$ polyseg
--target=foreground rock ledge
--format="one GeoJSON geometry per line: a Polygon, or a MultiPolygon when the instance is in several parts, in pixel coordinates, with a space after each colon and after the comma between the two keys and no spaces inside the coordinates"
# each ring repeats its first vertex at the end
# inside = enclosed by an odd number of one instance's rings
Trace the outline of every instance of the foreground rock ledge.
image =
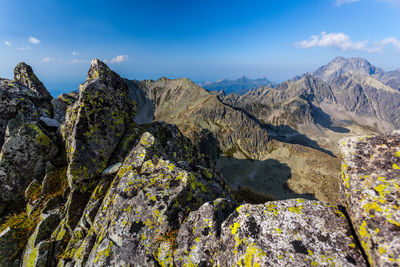
{"type": "Polygon", "coordinates": [[[341,192],[344,206],[345,206],[358,237],[365,251],[372,266],[398,266],[400,262],[400,166],[400,134],[396,133],[392,135],[377,137],[355,137],[343,139],[340,144],[343,157],[342,164],[342,175],[341,192]]]}

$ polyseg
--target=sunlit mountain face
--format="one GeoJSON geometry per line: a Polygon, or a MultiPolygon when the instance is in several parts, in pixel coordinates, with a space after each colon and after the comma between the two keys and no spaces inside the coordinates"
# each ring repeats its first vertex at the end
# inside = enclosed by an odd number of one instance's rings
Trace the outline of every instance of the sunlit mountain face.
{"type": "Polygon", "coordinates": [[[266,1],[96,1],[2,0],[0,15],[0,266],[277,266],[400,266],[400,191],[400,38],[399,1],[366,0],[266,1]]]}

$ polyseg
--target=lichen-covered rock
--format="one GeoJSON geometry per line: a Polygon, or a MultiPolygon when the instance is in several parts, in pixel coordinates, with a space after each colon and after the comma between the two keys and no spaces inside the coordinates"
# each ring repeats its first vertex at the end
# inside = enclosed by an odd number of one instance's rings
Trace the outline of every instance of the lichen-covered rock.
{"type": "Polygon", "coordinates": [[[45,172],[46,162],[53,159],[57,153],[58,149],[51,138],[46,133],[37,123],[26,123],[12,132],[12,134],[5,142],[0,153],[0,202],[5,203],[20,203],[23,199],[25,190],[31,181],[35,179],[41,180],[45,172]]]}
{"type": "Polygon", "coordinates": [[[350,228],[344,215],[338,210],[320,202],[300,199],[269,202],[259,205],[246,204],[238,207],[235,212],[222,224],[221,243],[214,261],[216,265],[223,266],[243,265],[248,266],[323,266],[365,266],[365,262],[352,236],[350,228]]]}
{"type": "Polygon", "coordinates": [[[33,101],[36,97],[30,89],[14,81],[9,80],[0,78],[0,146],[2,146],[5,138],[7,126],[11,120],[11,128],[12,126],[12,120],[21,121],[34,121],[39,119],[39,115],[38,110],[33,101]]]}
{"type": "Polygon", "coordinates": [[[65,117],[68,106],[72,105],[78,98],[80,93],[76,92],[69,92],[71,93],[63,94],[59,95],[59,96],[51,101],[53,108],[54,119],[56,119],[59,123],[63,123],[65,121],[65,117]]]}
{"type": "Polygon", "coordinates": [[[14,231],[10,228],[8,226],[8,228],[1,232],[0,235],[0,266],[9,267],[19,266],[19,264],[20,260],[18,256],[20,249],[18,245],[18,243],[14,236],[14,231]]]}
{"type": "Polygon", "coordinates": [[[68,171],[68,177],[70,185],[73,189],[77,189],[84,191],[88,189],[87,183],[90,183],[92,178],[101,173],[107,166],[109,159],[120,140],[125,130],[133,121],[134,112],[132,100],[129,99],[127,86],[117,73],[111,71],[101,60],[93,59],[86,82],[80,86],[79,94],[79,98],[72,106],[68,107],[65,123],[62,132],[66,142],[66,148],[69,162],[68,171]]]}
{"type": "Polygon", "coordinates": [[[32,68],[28,65],[23,62],[19,63],[18,63],[14,70],[14,80],[19,83],[31,89],[34,94],[39,97],[41,98],[50,99],[51,101],[52,98],[50,94],[42,83],[33,72],[32,68]]]}
{"type": "Polygon", "coordinates": [[[221,227],[223,222],[235,209],[237,204],[227,199],[219,199],[206,203],[197,210],[190,213],[186,221],[181,226],[176,238],[176,249],[174,255],[174,263],[178,266],[209,266],[216,265],[215,258],[219,253],[220,247],[221,227]]]}
{"type": "Polygon", "coordinates": [[[342,175],[341,192],[343,205],[345,206],[356,232],[372,266],[394,266],[400,265],[400,209],[400,134],[396,134],[377,137],[355,137],[343,139],[340,143],[342,154],[342,175]]]}
{"type": "Polygon", "coordinates": [[[57,226],[60,221],[60,216],[56,213],[51,214],[42,214],[39,222],[35,229],[34,233],[31,235],[25,248],[22,264],[23,266],[36,267],[47,266],[51,265],[47,262],[48,256],[51,252],[52,247],[50,242],[46,241],[57,226]]]}
{"type": "MultiPolygon", "coordinates": [[[[200,166],[192,168],[189,163],[178,168],[178,162],[174,162],[174,155],[167,154],[159,142],[150,133],[146,132],[142,136],[138,144],[130,153],[119,170],[100,208],[88,233],[81,244],[69,258],[65,258],[63,262],[72,262],[77,265],[96,266],[103,266],[131,264],[140,262],[144,265],[155,264],[160,260],[157,255],[163,240],[175,238],[177,230],[191,210],[195,210],[205,202],[221,197],[229,197],[227,188],[223,180],[213,171],[200,166]]],[[[174,252],[166,245],[165,252],[169,261],[174,252]]]]}
{"type": "Polygon", "coordinates": [[[245,204],[237,207],[235,212],[230,213],[234,206],[229,202],[222,199],[202,205],[197,211],[191,212],[186,221],[180,228],[176,241],[177,245],[174,262],[178,266],[321,266],[365,266],[366,264],[356,244],[344,214],[338,210],[322,202],[299,199],[269,202],[259,205],[245,204]]]}

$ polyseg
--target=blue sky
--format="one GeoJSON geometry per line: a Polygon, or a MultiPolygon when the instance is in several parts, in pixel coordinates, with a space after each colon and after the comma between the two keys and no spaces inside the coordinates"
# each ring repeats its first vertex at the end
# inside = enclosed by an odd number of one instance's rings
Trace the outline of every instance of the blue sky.
{"type": "Polygon", "coordinates": [[[0,77],[12,78],[14,66],[21,61],[29,63],[53,95],[77,89],[84,80],[92,58],[96,57],[104,60],[123,77],[134,79],[156,79],[162,76],[173,78],[188,77],[197,82],[227,78],[236,78],[243,75],[253,78],[264,76],[275,82],[283,81],[327,63],[336,56],[352,57],[357,56],[366,58],[374,64],[388,70],[400,68],[400,0],[290,0],[282,1],[196,0],[122,1],[86,0],[38,0],[34,1],[12,0],[1,0],[0,19],[0,77]]]}

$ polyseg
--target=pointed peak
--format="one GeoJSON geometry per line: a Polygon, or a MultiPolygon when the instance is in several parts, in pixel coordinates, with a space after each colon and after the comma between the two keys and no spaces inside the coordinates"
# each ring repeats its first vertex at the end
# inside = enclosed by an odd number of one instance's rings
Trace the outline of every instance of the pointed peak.
{"type": "Polygon", "coordinates": [[[111,72],[112,72],[106,64],[102,61],[96,58],[94,58],[91,62],[91,66],[88,72],[87,76],[87,80],[90,80],[95,79],[100,77],[104,77],[107,74],[111,72]]]}
{"type": "Polygon", "coordinates": [[[334,62],[338,61],[342,61],[347,60],[347,58],[340,56],[335,57],[332,61],[334,62]]]}
{"type": "Polygon", "coordinates": [[[14,80],[19,83],[31,89],[31,91],[35,93],[38,97],[44,97],[42,98],[52,99],[52,97],[43,84],[37,77],[34,73],[31,66],[23,62],[19,62],[14,69],[14,80]]]}

